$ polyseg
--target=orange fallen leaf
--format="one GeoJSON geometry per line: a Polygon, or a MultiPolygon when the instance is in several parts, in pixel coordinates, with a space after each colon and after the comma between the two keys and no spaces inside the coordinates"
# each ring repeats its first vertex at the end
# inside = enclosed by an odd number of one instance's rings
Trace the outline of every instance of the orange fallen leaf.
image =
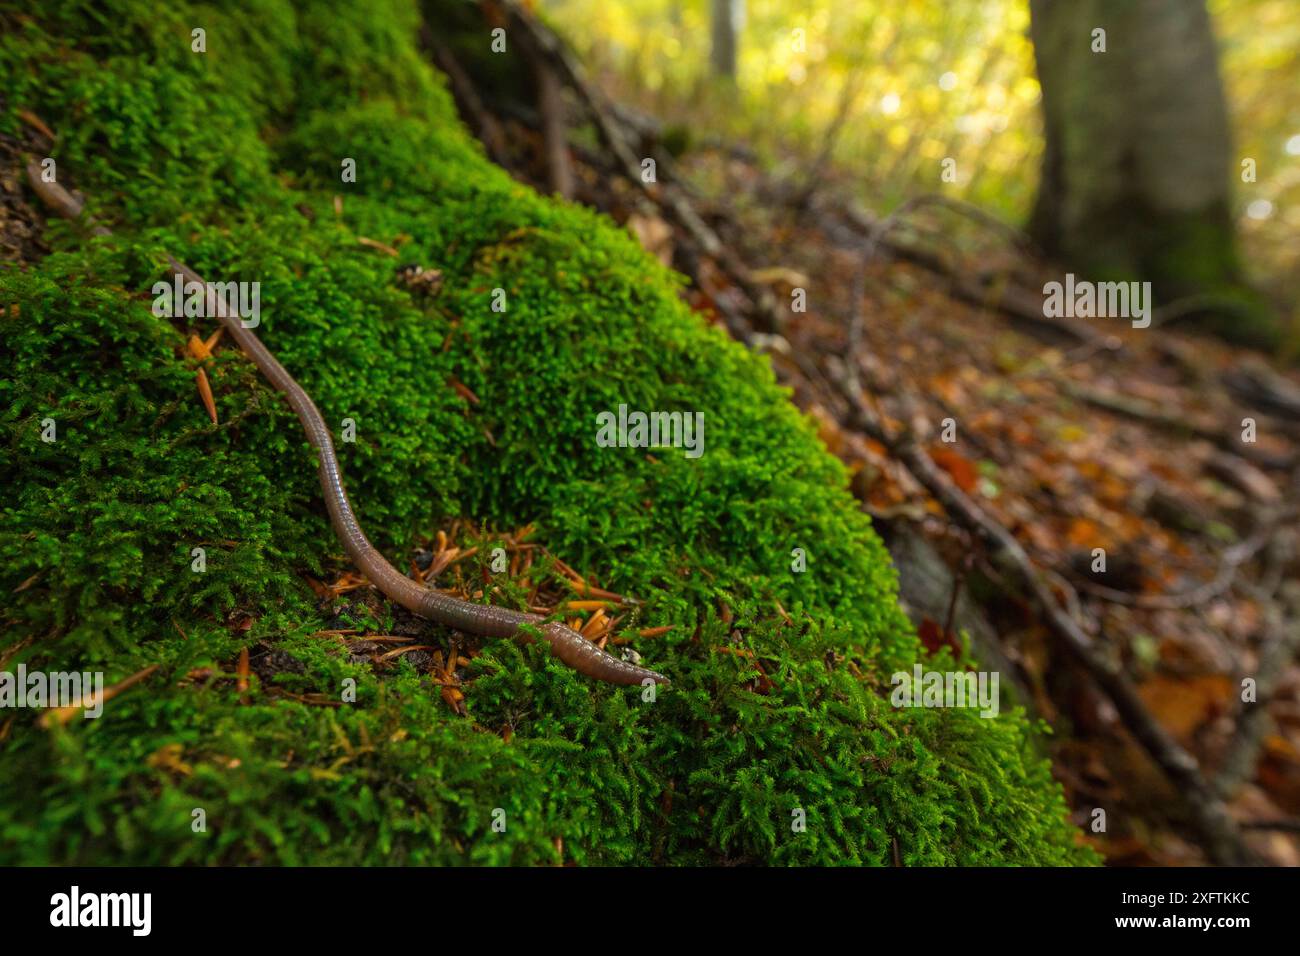
{"type": "Polygon", "coordinates": [[[937,466],[946,472],[963,492],[971,493],[977,487],[978,473],[977,468],[968,458],[949,448],[940,447],[931,449],[930,456],[937,466]]]}
{"type": "Polygon", "coordinates": [[[1207,721],[1223,713],[1236,703],[1235,685],[1229,677],[1216,674],[1188,677],[1153,676],[1139,685],[1138,692],[1154,716],[1177,737],[1185,739],[1207,721]]]}
{"type": "Polygon", "coordinates": [[[183,760],[183,746],[178,743],[171,743],[165,745],[149,757],[145,763],[152,768],[170,771],[185,776],[190,776],[193,772],[192,766],[183,760]]]}
{"type": "Polygon", "coordinates": [[[465,712],[462,702],[463,700],[463,694],[454,688],[446,685],[441,686],[441,695],[444,701],[453,711],[459,715],[464,716],[465,712]]]}

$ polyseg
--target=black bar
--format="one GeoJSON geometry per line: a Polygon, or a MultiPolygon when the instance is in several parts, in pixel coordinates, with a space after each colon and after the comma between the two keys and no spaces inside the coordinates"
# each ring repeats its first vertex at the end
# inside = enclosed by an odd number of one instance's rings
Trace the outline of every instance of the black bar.
{"type": "MultiPolygon", "coordinates": [[[[667,941],[688,946],[698,938],[731,938],[737,946],[764,945],[770,931],[795,932],[814,944],[846,934],[850,939],[943,940],[1063,943],[1095,939],[1187,939],[1194,935],[1229,944],[1254,931],[1279,933],[1294,919],[1295,873],[1284,869],[816,869],[457,869],[52,868],[0,870],[6,943],[33,937],[83,944],[112,939],[131,945],[143,938],[166,941],[272,939],[331,947],[349,941],[372,945],[409,936],[466,950],[474,939],[495,944],[510,938],[529,946],[667,941]],[[72,886],[88,918],[87,895],[149,893],[149,936],[137,937],[129,924],[112,927],[52,926],[60,894],[67,898],[60,918],[70,915],[72,886]],[[1209,928],[1184,921],[1210,919],[1209,928]],[[1146,926],[1119,921],[1153,920],[1146,926]]],[[[142,922],[143,911],[122,910],[121,923],[142,922]]]]}

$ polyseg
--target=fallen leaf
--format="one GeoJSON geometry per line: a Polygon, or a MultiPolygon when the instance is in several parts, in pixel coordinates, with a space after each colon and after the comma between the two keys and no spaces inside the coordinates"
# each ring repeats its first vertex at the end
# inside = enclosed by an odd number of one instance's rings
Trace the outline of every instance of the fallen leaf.
{"type": "Polygon", "coordinates": [[[939,447],[930,450],[930,456],[936,465],[946,472],[963,492],[970,493],[976,488],[978,481],[978,471],[976,465],[964,456],[954,450],[944,447],[939,447]]]}

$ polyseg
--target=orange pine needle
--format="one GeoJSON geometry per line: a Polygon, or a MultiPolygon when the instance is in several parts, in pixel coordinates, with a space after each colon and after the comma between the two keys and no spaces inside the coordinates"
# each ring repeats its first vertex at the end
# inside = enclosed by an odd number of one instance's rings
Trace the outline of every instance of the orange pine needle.
{"type": "Polygon", "coordinates": [[[218,417],[213,394],[208,379],[204,370],[201,368],[197,370],[196,381],[199,394],[202,402],[213,424],[218,424],[218,417]]]}
{"type": "Polygon", "coordinates": [[[608,628],[608,624],[605,613],[603,608],[598,608],[592,616],[579,632],[590,640],[595,640],[602,632],[608,628]]]}
{"type": "Polygon", "coordinates": [[[454,377],[450,377],[449,383],[453,389],[459,395],[472,404],[477,405],[482,402],[477,395],[470,389],[454,377]]]}
{"type": "Polygon", "coordinates": [[[398,250],[384,243],[365,237],[358,237],[358,243],[377,250],[394,257],[400,256],[398,250]]]}
{"type": "Polygon", "coordinates": [[[792,618],[784,608],[779,600],[775,602],[776,609],[787,624],[792,624],[794,623],[792,618]]]}
{"type": "Polygon", "coordinates": [[[53,132],[42,120],[29,110],[23,109],[16,112],[17,117],[51,140],[55,140],[57,137],[53,132]]]}
{"type": "Polygon", "coordinates": [[[441,687],[441,695],[444,701],[453,711],[459,715],[463,715],[463,709],[460,703],[464,696],[454,688],[445,685],[441,687]]]}
{"type": "Polygon", "coordinates": [[[610,607],[610,602],[602,600],[579,600],[575,601],[570,601],[565,604],[566,609],[576,611],[590,611],[603,610],[610,607]]]}
{"type": "Polygon", "coordinates": [[[424,574],[425,579],[436,578],[460,555],[460,548],[452,548],[438,552],[427,571],[424,574]]]}
{"type": "Polygon", "coordinates": [[[211,357],[211,352],[205,341],[196,335],[191,334],[187,343],[187,348],[191,355],[197,360],[202,361],[211,357]]]}
{"type": "MultiPolygon", "coordinates": [[[[131,675],[112,687],[105,690],[97,703],[104,704],[135,684],[143,680],[159,668],[159,664],[153,664],[131,675]]],[[[38,724],[44,728],[48,728],[56,724],[62,726],[66,724],[83,709],[83,705],[71,705],[50,710],[39,719],[38,724]]]]}
{"type": "Polygon", "coordinates": [[[376,659],[383,662],[416,650],[434,650],[433,646],[429,645],[411,645],[397,648],[391,651],[385,652],[376,659]]]}

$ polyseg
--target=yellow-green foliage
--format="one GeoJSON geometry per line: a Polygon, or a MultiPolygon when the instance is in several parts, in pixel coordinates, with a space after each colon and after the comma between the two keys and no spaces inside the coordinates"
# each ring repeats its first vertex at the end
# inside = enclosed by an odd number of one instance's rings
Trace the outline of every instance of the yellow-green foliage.
{"type": "MultiPolygon", "coordinates": [[[[541,0],[539,7],[604,75],[622,78],[622,92],[684,125],[669,132],[672,141],[685,129],[725,130],[786,169],[795,155],[810,163],[821,151],[842,110],[845,119],[831,140],[843,186],[883,214],[910,196],[938,191],[978,203],[1012,221],[1027,221],[1035,193],[1042,142],[1039,85],[1029,36],[1029,0],[951,0],[911,4],[892,0],[746,0],[735,88],[709,81],[710,5],[706,0],[541,0]],[[940,161],[956,160],[957,182],[940,182],[940,161]]],[[[1300,98],[1286,93],[1300,86],[1300,8],[1293,0],[1209,0],[1233,130],[1234,211],[1245,265],[1252,279],[1273,291],[1294,311],[1300,299],[1300,98]],[[1256,160],[1256,181],[1242,183],[1238,163],[1247,157],[1256,160]]]]}
{"type": "MultiPolygon", "coordinates": [[[[416,13],[411,3],[141,3],[47,3],[40,14],[0,13],[0,130],[15,136],[28,109],[57,130],[60,180],[84,190],[114,236],[91,240],[69,224],[50,223],[51,256],[0,273],[0,469],[6,477],[0,543],[4,667],[106,670],[109,683],[156,663],[156,674],[109,703],[103,717],[43,731],[31,711],[0,713],[0,862],[542,863],[562,859],[588,863],[891,863],[895,846],[905,863],[1087,863],[1022,715],[982,720],[969,711],[896,711],[887,704],[888,673],[917,659],[918,642],[898,609],[889,558],[845,488],[845,475],[758,360],[687,310],[677,282],[606,219],[536,195],[491,166],[459,125],[441,80],[415,54],[416,13]],[[324,516],[311,453],[287,404],[227,345],[210,369],[222,424],[209,424],[179,350],[189,330],[148,307],[170,250],[210,279],[261,281],[262,336],[335,424],[355,418],[360,440],[339,447],[348,484],[370,537],[398,563],[449,516],[500,529],[535,520],[537,538],[572,565],[647,603],[639,625],[678,624],[670,635],[637,642],[646,662],[674,680],[654,701],[570,673],[541,647],[488,641],[468,669],[468,720],[452,713],[428,678],[409,666],[383,676],[315,633],[332,619],[302,580],[347,566],[324,516]],[[705,455],[595,448],[595,414],[624,401],[635,408],[705,412],[705,455]],[[292,692],[338,695],[346,677],[358,681],[357,702],[334,709],[270,698],[255,677],[244,704],[233,680],[184,680],[201,667],[230,673],[241,648],[268,644],[292,663],[272,679],[292,692]],[[396,261],[357,239],[401,244],[402,260],[444,270],[446,287],[435,300],[415,299],[393,282],[396,261]],[[772,692],[752,693],[747,659],[717,652],[734,634],[768,663],[772,692]],[[792,547],[812,555],[807,574],[790,573],[792,547]],[[208,572],[190,571],[192,547],[208,548],[208,572]],[[342,158],[357,160],[357,184],[339,182],[342,158]],[[447,384],[454,375],[482,399],[471,405],[447,384]],[[207,54],[190,52],[192,28],[206,29],[207,54]],[[495,287],[507,291],[508,312],[490,310],[495,287]],[[57,421],[58,441],[41,441],[42,419],[57,421]],[[791,831],[793,809],[806,810],[807,832],[791,831]],[[206,810],[207,831],[192,832],[193,809],[206,810]],[[494,808],[506,810],[506,831],[492,829],[494,808]],[[736,612],[730,625],[717,618],[722,599],[736,612]],[[799,623],[782,625],[777,599],[799,623]]],[[[358,626],[386,629],[392,615],[353,609],[358,626]]]]}

